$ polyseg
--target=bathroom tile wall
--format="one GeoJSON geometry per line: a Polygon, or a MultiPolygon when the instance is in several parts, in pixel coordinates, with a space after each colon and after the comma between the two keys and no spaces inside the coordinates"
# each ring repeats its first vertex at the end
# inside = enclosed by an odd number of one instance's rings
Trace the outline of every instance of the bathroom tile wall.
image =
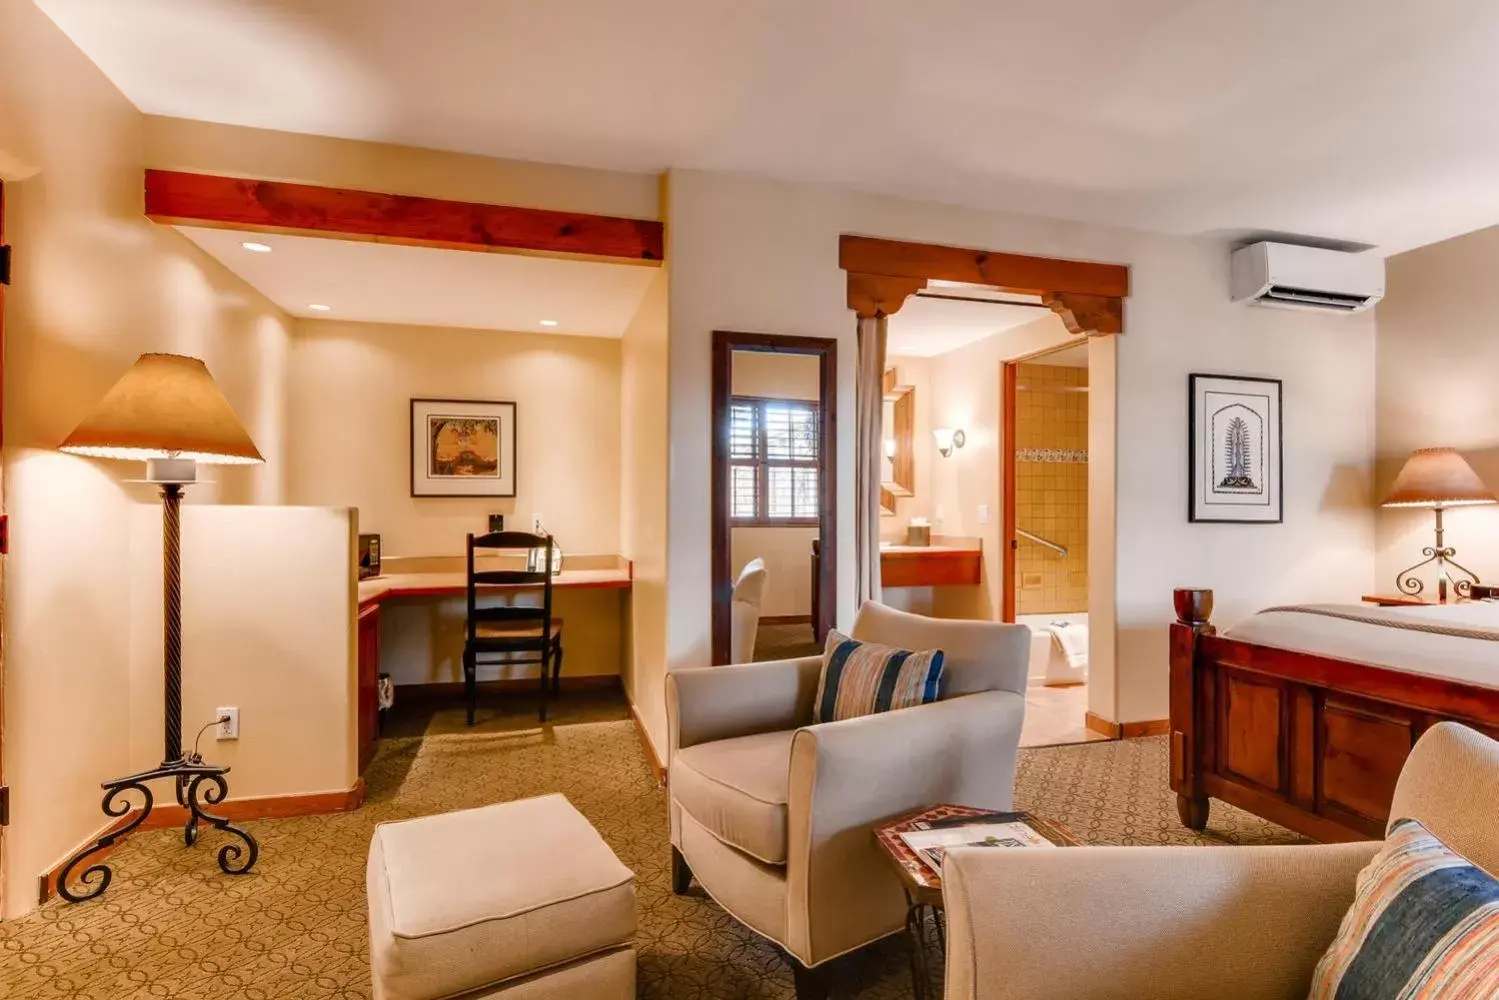
{"type": "Polygon", "coordinates": [[[1087,369],[1037,364],[1022,364],[1017,372],[1016,479],[1017,527],[1067,548],[1067,556],[1020,537],[1016,563],[1017,611],[1020,615],[1087,611],[1087,510],[1088,488],[1087,450],[1087,369]]]}

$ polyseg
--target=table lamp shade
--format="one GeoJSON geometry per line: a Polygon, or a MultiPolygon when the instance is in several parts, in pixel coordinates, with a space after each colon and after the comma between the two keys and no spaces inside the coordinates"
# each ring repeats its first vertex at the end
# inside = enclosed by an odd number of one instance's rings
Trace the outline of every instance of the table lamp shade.
{"type": "Polygon", "coordinates": [[[141,356],[60,446],[61,451],[88,456],[132,460],[171,458],[210,464],[253,464],[264,460],[235,413],[201,360],[178,355],[149,353],[141,356]]]}
{"type": "Polygon", "coordinates": [[[1439,507],[1490,504],[1499,503],[1499,498],[1487,488],[1464,458],[1454,448],[1428,448],[1417,450],[1407,459],[1382,507],[1439,507]]]}

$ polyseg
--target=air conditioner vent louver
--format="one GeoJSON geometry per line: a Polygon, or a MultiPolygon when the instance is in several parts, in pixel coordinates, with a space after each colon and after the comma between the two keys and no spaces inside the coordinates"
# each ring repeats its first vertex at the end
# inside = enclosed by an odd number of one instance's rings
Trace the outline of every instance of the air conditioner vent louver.
{"type": "Polygon", "coordinates": [[[1286,304],[1318,307],[1353,312],[1362,308],[1369,303],[1369,295],[1354,295],[1313,290],[1282,285],[1273,285],[1260,296],[1261,300],[1286,304]]]}
{"type": "Polygon", "coordinates": [[[1377,256],[1280,243],[1259,242],[1234,251],[1231,258],[1231,297],[1235,302],[1259,306],[1353,314],[1368,310],[1384,296],[1384,261],[1377,256]]]}

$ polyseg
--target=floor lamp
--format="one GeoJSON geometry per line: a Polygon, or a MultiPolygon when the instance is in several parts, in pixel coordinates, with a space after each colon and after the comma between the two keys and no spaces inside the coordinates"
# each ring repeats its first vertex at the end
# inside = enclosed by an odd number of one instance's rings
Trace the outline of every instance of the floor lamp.
{"type": "Polygon", "coordinates": [[[1447,507],[1485,505],[1499,503],[1499,499],[1485,486],[1476,473],[1454,448],[1426,448],[1414,451],[1399,473],[1390,493],[1382,503],[1383,507],[1424,507],[1433,509],[1435,516],[1435,545],[1422,550],[1423,560],[1397,573],[1397,587],[1402,594],[1414,597],[1422,593],[1425,584],[1415,573],[1427,565],[1434,565],[1437,576],[1438,601],[1445,604],[1450,596],[1466,597],[1480,578],[1453,559],[1455,549],[1445,544],[1443,514],[1447,507]],[[1461,575],[1454,580],[1449,566],[1461,575]]]}
{"type": "Polygon", "coordinates": [[[60,446],[61,451],[93,457],[147,462],[147,481],[159,486],[163,509],[164,701],[164,750],[162,762],[152,769],[104,782],[103,812],[114,819],[130,815],[132,807],[125,793],[138,793],[144,800],[139,812],[70,858],[57,876],[58,895],[75,903],[103,894],[112,879],[112,870],[96,858],[73,883],[74,869],[144,824],[155,802],[149,782],[171,780],[177,804],[187,810],[183,839],[189,847],[196,843],[200,823],[208,824],[239,839],[218,851],[218,866],[228,874],[247,874],[258,858],[258,845],[249,834],[206,809],[227,797],[226,768],[207,764],[195,750],[185,754],[182,746],[180,504],[184,487],[196,481],[196,464],[252,464],[264,460],[201,360],[170,354],[143,354],[60,446]]]}

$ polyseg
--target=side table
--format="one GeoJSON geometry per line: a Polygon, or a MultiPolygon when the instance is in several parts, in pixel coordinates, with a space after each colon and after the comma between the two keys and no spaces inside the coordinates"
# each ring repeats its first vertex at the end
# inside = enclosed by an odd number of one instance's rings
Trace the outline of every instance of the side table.
{"type": "MultiPolygon", "coordinates": [[[[1002,812],[959,805],[940,804],[896,818],[875,828],[874,834],[899,875],[908,906],[907,927],[915,1000],[925,1000],[930,979],[927,955],[926,916],[931,915],[940,955],[946,952],[941,876],[926,865],[898,835],[913,830],[960,824],[964,821],[982,817],[1004,822],[1021,822],[1057,846],[1079,846],[1083,843],[1061,825],[1026,812],[1002,812]]],[[[1026,848],[993,848],[998,850],[1026,848]]]]}

